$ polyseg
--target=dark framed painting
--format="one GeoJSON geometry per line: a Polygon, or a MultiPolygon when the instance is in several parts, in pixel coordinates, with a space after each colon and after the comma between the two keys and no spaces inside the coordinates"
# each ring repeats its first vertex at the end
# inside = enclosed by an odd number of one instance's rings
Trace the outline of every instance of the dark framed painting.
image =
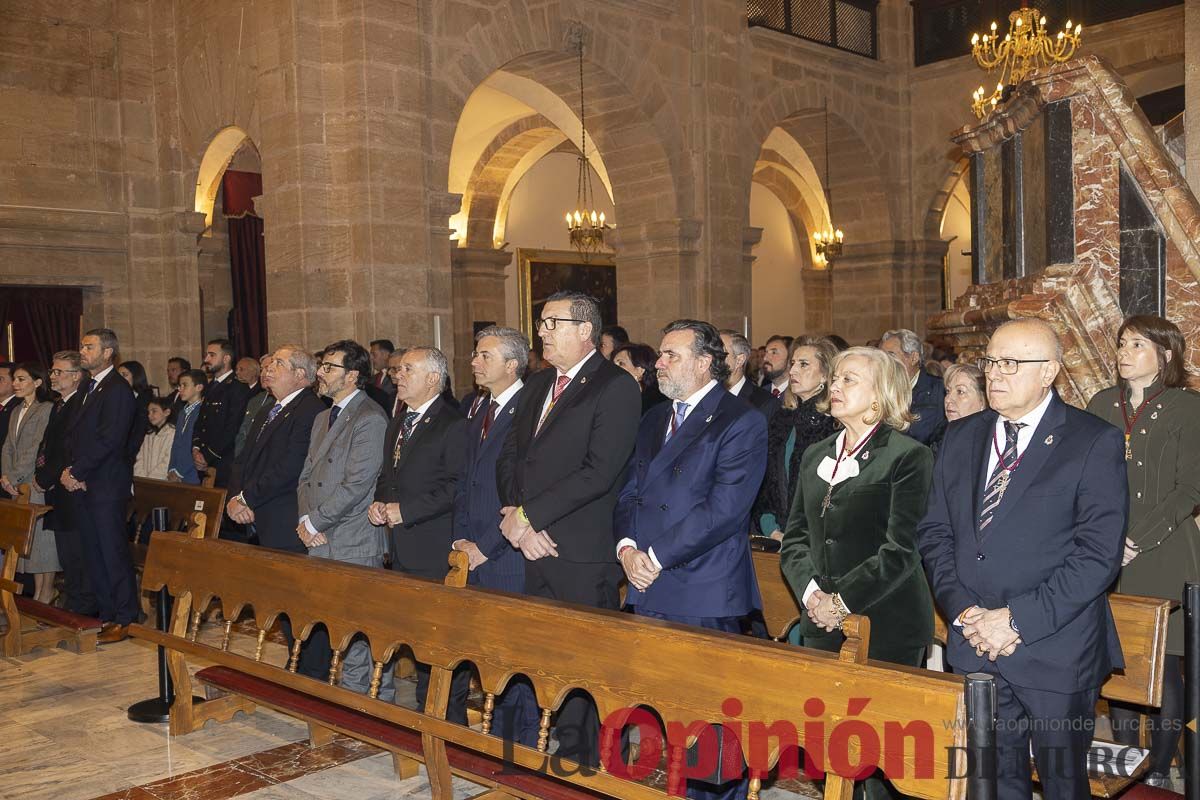
{"type": "Polygon", "coordinates": [[[541,345],[534,329],[534,321],[538,319],[547,298],[556,292],[568,290],[587,293],[599,301],[603,325],[614,324],[618,320],[617,287],[615,265],[610,254],[592,254],[586,260],[578,252],[521,248],[517,250],[520,316],[521,329],[529,336],[536,350],[540,353],[541,345]]]}

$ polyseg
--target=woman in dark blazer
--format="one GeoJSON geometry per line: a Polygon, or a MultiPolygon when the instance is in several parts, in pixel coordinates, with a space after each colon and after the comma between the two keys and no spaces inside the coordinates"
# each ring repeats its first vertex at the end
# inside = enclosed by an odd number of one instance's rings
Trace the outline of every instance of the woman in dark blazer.
{"type": "MultiPolygon", "coordinates": [[[[1182,585],[1200,580],[1200,535],[1191,516],[1200,499],[1200,396],[1186,389],[1185,340],[1176,325],[1160,317],[1146,315],[1127,318],[1117,333],[1117,384],[1094,395],[1086,409],[1125,431],[1130,510],[1123,564],[1118,585],[1120,592],[1179,600],[1182,585]]],[[[1184,653],[1183,612],[1177,609],[1169,619],[1162,702],[1160,709],[1137,709],[1110,704],[1116,737],[1123,744],[1138,745],[1139,714],[1146,713],[1152,752],[1147,784],[1166,786],[1184,718],[1181,660],[1184,653]]]]}
{"type": "Polygon", "coordinates": [[[658,389],[656,368],[657,354],[654,349],[644,344],[630,343],[618,347],[613,354],[613,363],[630,373],[637,381],[642,394],[642,415],[655,406],[667,400],[666,396],[658,389]]]}
{"type": "MultiPolygon", "coordinates": [[[[917,546],[917,525],[923,516],[932,479],[933,456],[928,448],[903,433],[912,422],[910,381],[900,362],[881,350],[856,346],[838,354],[832,362],[828,409],[844,430],[808,448],[800,462],[797,490],[785,530],[781,552],[782,571],[796,597],[801,598],[809,615],[800,622],[802,646],[835,652],[845,640],[839,627],[850,612],[871,620],[870,658],[919,668],[933,636],[933,603],[917,546]]],[[[864,787],[867,798],[888,798],[888,788],[877,778],[868,778],[864,787]]]]}
{"type": "Polygon", "coordinates": [[[827,408],[829,397],[828,385],[831,365],[838,352],[837,347],[825,337],[800,336],[793,341],[789,351],[788,387],[768,419],[768,459],[767,470],[754,509],[754,517],[762,534],[781,541],[796,488],[800,462],[807,448],[835,433],[838,427],[833,417],[818,407],[827,408]]]}

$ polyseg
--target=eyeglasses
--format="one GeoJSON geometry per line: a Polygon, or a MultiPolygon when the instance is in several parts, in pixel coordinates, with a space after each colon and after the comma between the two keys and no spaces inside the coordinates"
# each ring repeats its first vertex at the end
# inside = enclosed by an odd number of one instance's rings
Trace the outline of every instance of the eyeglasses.
{"type": "Polygon", "coordinates": [[[993,367],[999,368],[1000,375],[1012,375],[1016,374],[1021,364],[1032,363],[1049,363],[1051,359],[1014,359],[1008,358],[994,359],[986,357],[980,357],[976,363],[977,367],[985,374],[990,373],[993,367]]]}
{"type": "Polygon", "coordinates": [[[78,373],[82,370],[76,369],[69,369],[65,370],[55,369],[51,369],[48,374],[53,377],[54,376],[58,376],[64,373],[78,373]]]}
{"type": "Polygon", "coordinates": [[[586,323],[586,320],[567,318],[548,317],[539,319],[537,323],[538,329],[544,329],[548,331],[552,331],[556,329],[558,322],[564,322],[578,324],[586,323]]]}
{"type": "Polygon", "coordinates": [[[329,372],[335,369],[347,369],[344,365],[326,361],[323,361],[318,364],[318,370],[321,371],[329,372]]]}

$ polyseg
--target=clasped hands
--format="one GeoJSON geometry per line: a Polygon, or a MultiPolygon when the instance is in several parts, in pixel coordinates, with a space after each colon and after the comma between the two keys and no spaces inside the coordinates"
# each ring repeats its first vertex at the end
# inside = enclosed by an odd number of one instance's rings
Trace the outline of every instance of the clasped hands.
{"type": "Polygon", "coordinates": [[[648,553],[632,546],[627,546],[622,549],[619,559],[629,583],[640,591],[645,591],[657,578],[661,574],[661,570],[654,563],[648,553]]]}
{"type": "Polygon", "coordinates": [[[320,532],[314,534],[309,532],[306,522],[302,521],[298,525],[296,531],[297,535],[307,548],[311,548],[327,544],[328,540],[324,534],[320,532]]]}
{"type": "Polygon", "coordinates": [[[372,503],[368,509],[368,517],[370,522],[374,525],[385,525],[394,527],[403,523],[403,520],[399,503],[386,503],[377,501],[372,503]]]}
{"type": "MultiPolygon", "coordinates": [[[[75,479],[68,468],[64,469],[60,476],[60,483],[67,491],[72,492],[82,490],[86,491],[87,487],[86,483],[75,479]]],[[[11,494],[17,494],[13,490],[11,494]]]]}
{"type": "Polygon", "coordinates": [[[557,557],[557,545],[546,531],[535,531],[529,523],[520,514],[517,507],[507,506],[501,509],[502,520],[499,526],[502,534],[509,543],[523,554],[527,560],[534,561],[548,556],[557,557]]]}
{"type": "Polygon", "coordinates": [[[819,589],[814,589],[805,604],[809,618],[819,627],[827,632],[840,629],[843,622],[833,598],[833,594],[827,593],[819,589]]]}
{"type": "Polygon", "coordinates": [[[1019,633],[1011,627],[1011,614],[1008,608],[988,609],[973,606],[962,613],[959,619],[962,625],[961,633],[974,648],[978,656],[987,655],[990,661],[996,661],[998,657],[1011,655],[1021,641],[1019,633]]]}

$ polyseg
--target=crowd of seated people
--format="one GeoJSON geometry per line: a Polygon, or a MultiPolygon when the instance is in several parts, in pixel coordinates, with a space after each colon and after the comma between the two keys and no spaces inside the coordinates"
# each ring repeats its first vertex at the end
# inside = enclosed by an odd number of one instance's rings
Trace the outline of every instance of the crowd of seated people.
{"type": "MultiPolygon", "coordinates": [[[[53,505],[20,569],[32,578],[34,598],[102,619],[101,642],[119,642],[139,613],[123,514],[134,476],[198,485],[209,474],[228,495],[222,538],[440,580],[450,549],[468,553],[472,584],[617,610],[622,582],[634,613],[724,631],[743,631],[760,606],[748,533],[779,541],[783,574],[808,614],[789,639],[805,647],[836,651],[848,613],[871,619],[870,658],[910,666],[924,665],[936,606],[952,624],[946,654],[950,670],[988,672],[997,679],[1001,755],[1056,750],[1068,766],[1042,778],[1046,797],[1078,797],[1098,686],[1123,659],[1104,597],[1116,580],[1122,592],[1169,597],[1200,573],[1192,516],[1200,497],[1200,398],[1187,389],[1186,344],[1177,327],[1161,317],[1131,316],[1114,335],[1116,384],[1095,394],[1085,411],[1064,404],[1054,388],[1064,357],[1054,328],[1034,319],[1001,324],[979,358],[959,359],[904,329],[883,331],[874,346],[851,346],[833,334],[772,335],[758,350],[740,333],[695,320],[672,321],[657,342],[632,343],[623,327],[602,325],[595,299],[564,291],[549,298],[536,322],[538,349],[513,328],[491,326],[474,337],[472,390],[456,400],[445,354],[419,343],[338,341],[315,353],[292,342],[240,360],[227,339],[207,342],[200,370],[180,356],[166,364],[170,392],[159,393],[138,361],[121,361],[116,333],[96,328],[48,365],[0,363],[0,490],[10,495],[30,483],[33,501],[53,505]]],[[[1183,717],[1182,622],[1171,619],[1162,708],[1147,717],[1154,783],[1168,774],[1183,717]]],[[[590,700],[578,695],[561,706],[557,735],[562,755],[595,764],[599,721],[590,700]]],[[[528,685],[516,680],[497,701],[495,729],[522,743],[537,742],[538,709],[528,685]]],[[[300,647],[299,672],[326,678],[333,652],[320,627],[300,647]]],[[[365,693],[372,667],[365,643],[356,640],[342,659],[341,684],[365,693]]],[[[1013,756],[1000,776],[1001,797],[1029,796],[1029,760],[1013,756]]],[[[1142,709],[1112,707],[1121,741],[1136,742],[1142,709]]],[[[693,796],[739,796],[746,789],[739,775],[722,784],[688,787],[693,796]]],[[[468,675],[454,680],[450,717],[464,722],[468,675]]],[[[870,777],[865,793],[882,798],[887,786],[870,777]]],[[[418,699],[426,692],[429,670],[418,667],[418,699]]],[[[389,665],[380,698],[394,698],[389,665]]]]}

